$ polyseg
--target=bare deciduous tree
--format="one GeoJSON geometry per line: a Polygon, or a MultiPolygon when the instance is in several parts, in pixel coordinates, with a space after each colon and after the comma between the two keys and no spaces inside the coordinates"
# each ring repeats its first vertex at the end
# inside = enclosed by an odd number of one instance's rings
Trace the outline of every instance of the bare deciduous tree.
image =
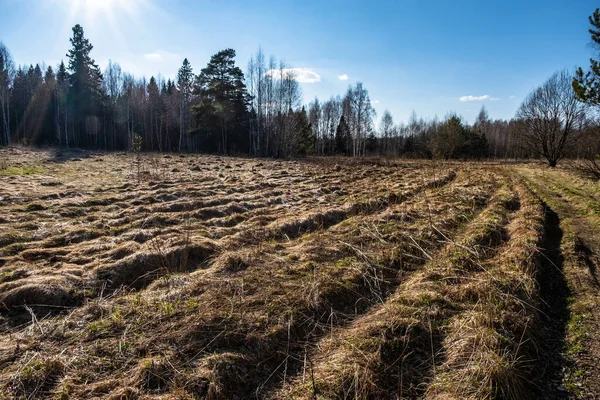
{"type": "Polygon", "coordinates": [[[582,127],[585,120],[587,106],[576,99],[572,86],[572,76],[566,69],[554,74],[541,86],[528,95],[517,111],[516,118],[521,121],[519,132],[524,145],[532,152],[546,160],[549,166],[555,167],[559,161],[565,157],[569,148],[573,143],[573,133],[582,127]]]}
{"type": "Polygon", "coordinates": [[[382,142],[382,152],[387,155],[395,154],[395,150],[393,146],[393,140],[395,135],[393,118],[390,112],[386,109],[383,114],[380,124],[380,131],[382,142]]]}
{"type": "Polygon", "coordinates": [[[372,131],[373,119],[376,113],[371,103],[367,89],[363,87],[362,82],[358,82],[354,87],[349,87],[343,102],[343,112],[351,132],[352,140],[352,153],[355,157],[365,154],[365,146],[368,133],[372,131]]]}
{"type": "Polygon", "coordinates": [[[3,137],[0,143],[6,144],[10,144],[10,89],[12,80],[14,73],[14,65],[10,53],[3,43],[0,42],[0,112],[2,113],[3,133],[3,137]]]}

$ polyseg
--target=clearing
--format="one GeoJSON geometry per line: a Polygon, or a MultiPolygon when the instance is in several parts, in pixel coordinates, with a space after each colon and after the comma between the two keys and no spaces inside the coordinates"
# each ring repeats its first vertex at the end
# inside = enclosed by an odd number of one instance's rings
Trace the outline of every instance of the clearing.
{"type": "Polygon", "coordinates": [[[294,161],[263,160],[194,155],[133,155],[0,149],[8,167],[0,170],[0,398],[119,399],[292,399],[394,399],[399,398],[464,399],[595,398],[600,388],[600,353],[594,345],[600,337],[598,267],[600,251],[600,185],[565,170],[549,170],[541,166],[387,160],[325,159],[294,161]]]}

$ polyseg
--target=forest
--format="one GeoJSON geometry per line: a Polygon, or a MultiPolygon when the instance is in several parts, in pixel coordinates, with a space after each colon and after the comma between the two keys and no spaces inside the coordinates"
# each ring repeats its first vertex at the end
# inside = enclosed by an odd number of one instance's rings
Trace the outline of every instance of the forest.
{"type": "MultiPolygon", "coordinates": [[[[174,80],[160,77],[138,78],[122,70],[119,64],[110,61],[103,72],[92,57],[93,46],[84,35],[83,26],[75,25],[66,61],[55,67],[44,64],[16,66],[9,49],[0,42],[0,99],[2,126],[1,146],[13,144],[101,150],[132,151],[136,135],[143,151],[189,152],[283,158],[309,155],[398,156],[410,158],[475,159],[513,159],[544,158],[553,166],[563,157],[585,158],[598,150],[596,113],[579,100],[586,98],[585,87],[592,88],[596,63],[586,77],[580,70],[572,83],[573,74],[566,70],[558,72],[526,99],[512,120],[493,120],[483,105],[473,125],[451,111],[443,118],[425,119],[413,111],[409,121],[396,123],[387,109],[378,119],[366,88],[361,82],[349,86],[345,94],[333,96],[327,100],[315,99],[307,105],[303,104],[302,92],[293,69],[273,56],[267,57],[261,47],[249,61],[245,72],[237,65],[235,49],[225,49],[213,55],[205,67],[195,71],[185,58],[174,80]],[[555,113],[544,120],[543,109],[554,109],[555,113]],[[532,133],[539,124],[545,131],[532,138],[532,133]],[[578,92],[571,87],[578,82],[581,88],[578,92]],[[538,95],[544,90],[550,96],[538,95]]],[[[591,26],[598,30],[598,19],[594,19],[591,26]]],[[[587,97],[599,97],[592,90],[587,97]]]]}

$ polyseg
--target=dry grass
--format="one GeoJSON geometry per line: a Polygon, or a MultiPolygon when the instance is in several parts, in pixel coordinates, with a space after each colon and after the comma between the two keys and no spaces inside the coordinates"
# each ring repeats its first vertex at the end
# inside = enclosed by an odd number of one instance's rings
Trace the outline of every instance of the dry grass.
{"type": "Polygon", "coordinates": [[[416,272],[403,282],[389,299],[374,311],[354,321],[349,327],[337,330],[314,348],[314,366],[309,377],[304,375],[293,380],[290,385],[274,396],[278,398],[310,398],[314,396],[325,398],[390,398],[397,394],[408,397],[418,396],[424,392],[426,383],[435,375],[442,338],[448,321],[464,304],[466,292],[457,288],[468,288],[477,279],[473,276],[480,270],[480,263],[494,251],[494,247],[504,240],[503,229],[507,222],[507,214],[514,205],[514,199],[511,192],[501,188],[484,211],[479,214],[463,228],[456,239],[444,238],[447,243],[420,271],[416,272]]]}
{"type": "Polygon", "coordinates": [[[33,398],[292,398],[501,397],[526,398],[529,361],[535,354],[533,328],[536,322],[536,251],[542,230],[540,205],[523,186],[501,170],[468,164],[439,164],[382,160],[342,160],[272,161],[184,155],[154,155],[142,160],[143,179],[139,179],[129,156],[114,154],[54,154],[12,150],[6,159],[16,167],[40,166],[46,173],[3,177],[0,187],[0,397],[33,398]]]}

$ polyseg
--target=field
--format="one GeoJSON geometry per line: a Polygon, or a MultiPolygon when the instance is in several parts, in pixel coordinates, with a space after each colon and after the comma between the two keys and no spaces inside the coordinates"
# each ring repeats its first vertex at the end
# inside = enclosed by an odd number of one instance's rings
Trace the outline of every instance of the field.
{"type": "Polygon", "coordinates": [[[596,273],[600,243],[600,185],[564,169],[550,171],[542,166],[362,159],[318,159],[283,161],[172,154],[134,155],[2,149],[0,175],[0,398],[115,399],[293,399],[394,399],[398,398],[463,399],[595,398],[600,388],[600,352],[593,347],[600,335],[600,287],[596,273]]]}

